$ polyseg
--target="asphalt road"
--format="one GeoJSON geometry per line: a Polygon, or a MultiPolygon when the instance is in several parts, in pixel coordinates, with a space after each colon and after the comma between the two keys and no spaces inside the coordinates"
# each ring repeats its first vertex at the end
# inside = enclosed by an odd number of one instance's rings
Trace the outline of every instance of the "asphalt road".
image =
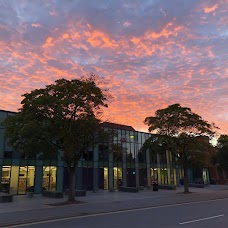
{"type": "Polygon", "coordinates": [[[88,215],[72,218],[67,218],[56,220],[44,222],[38,222],[31,224],[12,226],[10,227],[18,227],[35,228],[40,227],[44,228],[57,227],[97,228],[107,227],[110,228],[135,228],[142,228],[165,227],[172,227],[187,228],[191,227],[196,228],[196,227],[203,228],[201,227],[214,228],[228,228],[228,199],[223,199],[221,200],[217,200],[205,202],[193,203],[187,203],[179,205],[163,206],[154,207],[150,208],[145,208],[128,210],[120,212],[111,212],[106,214],[92,215],[88,215]]]}

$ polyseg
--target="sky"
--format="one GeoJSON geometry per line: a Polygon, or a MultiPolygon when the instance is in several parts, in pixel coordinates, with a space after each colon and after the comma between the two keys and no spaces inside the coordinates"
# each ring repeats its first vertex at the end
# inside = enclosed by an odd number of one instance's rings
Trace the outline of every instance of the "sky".
{"type": "Polygon", "coordinates": [[[113,97],[109,103],[109,107],[105,112],[105,119],[120,124],[131,125],[135,130],[147,132],[148,127],[143,122],[147,116],[154,116],[156,110],[164,108],[172,104],[177,103],[190,108],[209,122],[214,122],[220,129],[220,133],[228,134],[228,0],[0,0],[0,109],[11,111],[16,111],[21,107],[20,103],[22,99],[21,95],[37,88],[42,88],[60,78],[72,79],[79,78],[92,72],[104,78],[109,92],[113,97]]]}

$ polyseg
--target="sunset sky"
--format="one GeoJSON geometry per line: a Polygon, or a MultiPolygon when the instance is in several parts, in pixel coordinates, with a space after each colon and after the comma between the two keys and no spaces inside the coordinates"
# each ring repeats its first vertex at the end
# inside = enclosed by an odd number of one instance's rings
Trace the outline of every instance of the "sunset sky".
{"type": "Polygon", "coordinates": [[[21,95],[34,89],[43,87],[60,78],[74,79],[92,72],[106,79],[109,90],[113,97],[105,114],[108,120],[116,123],[130,125],[137,130],[146,132],[148,128],[143,122],[145,117],[154,115],[155,111],[175,103],[179,103],[190,108],[205,119],[216,124],[220,128],[220,132],[228,134],[228,0],[67,0],[0,0],[0,109],[12,111],[16,111],[20,107],[21,95]]]}

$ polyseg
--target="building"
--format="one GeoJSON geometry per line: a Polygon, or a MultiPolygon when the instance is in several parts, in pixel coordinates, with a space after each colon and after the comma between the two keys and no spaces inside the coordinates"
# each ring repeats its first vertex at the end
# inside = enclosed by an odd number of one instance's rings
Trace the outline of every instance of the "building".
{"type": "MultiPolygon", "coordinates": [[[[110,151],[110,148],[104,143],[97,145],[94,149],[83,155],[78,165],[76,176],[76,189],[94,190],[103,189],[113,191],[120,185],[127,186],[139,186],[150,187],[154,179],[161,185],[177,185],[183,176],[182,172],[178,168],[175,163],[175,159],[167,152],[162,155],[151,156],[149,152],[141,153],[140,149],[145,141],[150,137],[149,133],[136,131],[130,126],[115,124],[106,122],[105,127],[115,130],[116,134],[113,138],[113,143],[119,145],[121,149],[110,151]]],[[[33,189],[35,193],[40,193],[42,189],[46,189],[62,191],[69,188],[69,179],[67,170],[62,160],[48,160],[26,159],[20,154],[10,148],[4,135],[4,128],[0,125],[0,186],[2,191],[9,192],[13,194],[25,194],[28,189],[33,189]]],[[[0,121],[4,120],[9,115],[13,115],[16,113],[0,110],[0,121]]]]}

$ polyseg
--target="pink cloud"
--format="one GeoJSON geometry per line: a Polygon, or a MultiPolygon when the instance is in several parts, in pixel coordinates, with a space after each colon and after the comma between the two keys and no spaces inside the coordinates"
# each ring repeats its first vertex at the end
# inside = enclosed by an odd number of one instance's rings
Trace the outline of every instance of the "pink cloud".
{"type": "MultiPolygon", "coordinates": [[[[105,15],[97,13],[102,9],[97,9],[96,19],[91,11],[87,12],[70,14],[67,10],[67,3],[64,9],[52,5],[51,9],[45,10],[36,6],[41,12],[41,16],[35,19],[28,13],[23,22],[19,21],[14,22],[9,18],[8,26],[0,26],[1,31],[0,38],[0,97],[1,101],[0,109],[15,111],[20,107],[21,95],[34,89],[43,87],[62,77],[70,79],[78,78],[90,72],[94,72],[103,77],[106,82],[105,86],[115,98],[110,101],[109,107],[105,112],[104,118],[114,122],[131,125],[137,130],[147,131],[147,127],[143,122],[146,117],[153,115],[155,111],[174,103],[179,103],[183,106],[187,106],[210,122],[214,122],[221,128],[221,132],[228,133],[227,104],[228,91],[227,84],[228,73],[227,56],[225,51],[227,38],[224,28],[227,17],[224,11],[225,5],[220,1],[212,7],[206,7],[204,1],[200,0],[196,8],[182,13],[181,8],[177,13],[171,4],[159,5],[163,1],[158,1],[158,8],[150,9],[161,14],[151,20],[151,15],[146,17],[146,12],[138,7],[130,12],[126,11],[127,6],[118,8],[119,11],[125,10],[123,14],[127,18],[114,17],[111,10],[105,19],[101,18],[105,15]],[[210,12],[220,13],[220,18],[216,20],[210,12]],[[139,24],[135,19],[141,12],[145,12],[138,17],[139,24]],[[137,10],[137,15],[131,15],[137,10]],[[91,13],[92,21],[88,19],[91,13]],[[175,15],[170,14],[175,11],[175,15]],[[83,17],[86,13],[87,17],[83,17]]],[[[70,5],[72,12],[78,8],[70,5]]]]}
{"type": "Polygon", "coordinates": [[[205,7],[204,10],[205,13],[209,13],[213,12],[218,8],[218,4],[216,4],[210,7],[205,7]]]}

